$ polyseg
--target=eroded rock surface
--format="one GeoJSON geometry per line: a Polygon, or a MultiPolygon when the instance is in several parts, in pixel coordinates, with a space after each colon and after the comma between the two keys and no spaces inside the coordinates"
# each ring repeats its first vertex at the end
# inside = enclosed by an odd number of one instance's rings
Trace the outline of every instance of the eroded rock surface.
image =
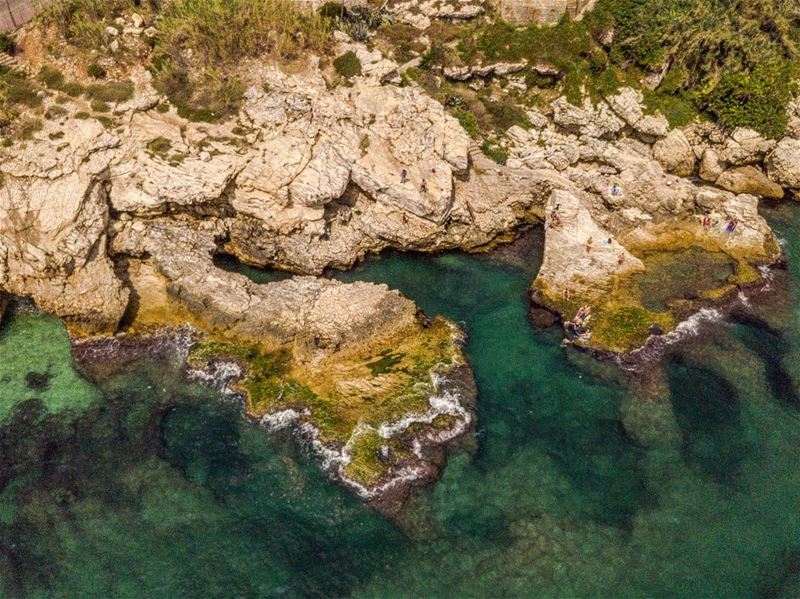
{"type": "MultiPolygon", "coordinates": [[[[671,133],[662,115],[646,113],[638,93],[628,89],[597,104],[555,101],[549,114],[529,113],[530,130],[512,126],[507,135],[510,157],[503,167],[484,157],[452,116],[414,85],[393,85],[398,66],[363,46],[342,41],[340,50],[357,53],[364,69],[346,85],[330,86],[315,65],[292,75],[262,64],[251,64],[244,106],[237,118],[222,124],[189,122],[172,109],[164,111],[145,73],[137,73],[135,97],[114,107],[116,120],[85,117],[85,102],[60,100],[63,114],[17,147],[0,150],[0,290],[33,298],[42,309],[65,318],[76,335],[150,331],[155,327],[191,324],[204,335],[191,359],[200,371],[228,362],[239,365],[231,384],[248,401],[248,413],[272,424],[289,419],[324,452],[335,452],[335,474],[365,496],[434,477],[442,460],[433,448],[466,432],[473,423],[471,378],[462,358],[458,328],[440,320],[427,321],[409,299],[381,285],[339,283],[318,277],[326,268],[347,268],[367,254],[389,248],[425,251],[452,249],[481,250],[511,238],[520,227],[546,221],[545,260],[534,286],[537,301],[566,317],[585,303],[594,306],[593,336],[581,337],[584,346],[622,352],[641,344],[653,330],[666,331],[688,312],[684,303],[661,312],[644,308],[638,277],[653,271],[650,252],[668,252],[677,260],[686,248],[727,256],[735,266],[736,276],[714,291],[718,296],[761,279],[754,267],[777,259],[780,250],[751,193],[777,196],[777,184],[791,186],[791,148],[740,130],[727,137],[710,128],[671,133]],[[224,251],[256,266],[278,268],[302,275],[261,286],[215,266],[213,256],[224,251]],[[737,194],[686,178],[698,169],[709,180],[722,181],[737,194]]],[[[491,67],[512,72],[516,65],[491,67]]]]}

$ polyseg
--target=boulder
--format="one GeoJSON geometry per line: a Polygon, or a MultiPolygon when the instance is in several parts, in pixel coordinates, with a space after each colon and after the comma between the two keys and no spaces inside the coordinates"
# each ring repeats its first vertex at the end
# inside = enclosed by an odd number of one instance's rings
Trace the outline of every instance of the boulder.
{"type": "Polygon", "coordinates": [[[634,130],[641,135],[647,140],[665,137],[669,133],[670,129],[667,119],[662,114],[655,114],[653,115],[645,115],[633,125],[634,130]]]}
{"type": "Polygon", "coordinates": [[[606,98],[606,101],[615,113],[629,125],[634,128],[644,115],[642,107],[643,97],[641,93],[631,88],[624,88],[617,94],[606,98]]]}
{"type": "Polygon", "coordinates": [[[685,136],[679,129],[675,129],[665,137],[654,144],[653,149],[653,155],[655,159],[666,171],[681,177],[685,177],[689,176],[694,172],[696,159],[692,148],[685,136]]]}
{"type": "Polygon", "coordinates": [[[783,138],[778,144],[766,160],[767,174],[772,181],[786,188],[794,190],[800,189],[800,140],[791,138],[783,138]]]}
{"type": "Polygon", "coordinates": [[[722,188],[737,194],[746,194],[775,199],[782,199],[784,195],[783,188],[769,179],[761,170],[751,166],[743,166],[725,170],[716,181],[716,185],[722,188]]]}
{"type": "Polygon", "coordinates": [[[776,146],[774,141],[765,139],[761,134],[749,129],[740,127],[735,129],[725,141],[723,146],[719,151],[720,160],[730,165],[737,166],[756,164],[762,161],[767,154],[776,146]]]}
{"type": "Polygon", "coordinates": [[[725,169],[721,163],[717,152],[711,148],[708,148],[703,152],[699,170],[699,175],[703,180],[711,182],[716,182],[725,169]]]}

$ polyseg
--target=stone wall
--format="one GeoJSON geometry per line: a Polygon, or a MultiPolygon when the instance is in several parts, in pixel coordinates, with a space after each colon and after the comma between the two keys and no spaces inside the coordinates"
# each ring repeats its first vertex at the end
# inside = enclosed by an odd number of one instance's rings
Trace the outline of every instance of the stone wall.
{"type": "Polygon", "coordinates": [[[585,13],[593,8],[598,0],[494,0],[501,15],[510,22],[522,25],[532,23],[541,24],[557,24],[564,15],[568,14],[571,18],[580,20],[585,13]]]}
{"type": "Polygon", "coordinates": [[[0,32],[7,33],[15,30],[28,22],[41,10],[53,2],[50,0],[0,0],[0,32]]]}

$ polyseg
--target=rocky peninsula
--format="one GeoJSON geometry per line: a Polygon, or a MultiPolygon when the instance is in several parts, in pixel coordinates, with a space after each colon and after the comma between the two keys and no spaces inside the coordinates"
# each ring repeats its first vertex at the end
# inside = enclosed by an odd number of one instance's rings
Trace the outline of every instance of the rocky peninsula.
{"type": "MultiPolygon", "coordinates": [[[[531,289],[535,320],[570,320],[585,305],[592,311],[569,341],[596,352],[627,352],[668,331],[703,305],[718,303],[763,280],[761,269],[781,260],[779,243],[758,210],[759,199],[792,196],[800,189],[800,106],[791,105],[789,133],[778,142],[745,128],[730,130],[702,121],[674,129],[661,113],[649,110],[640,91],[626,87],[604,97],[573,103],[560,95],[544,107],[522,106],[525,124],[507,127],[497,145],[507,154],[498,162],[495,148],[478,145],[459,119],[411,76],[417,67],[337,30],[328,53],[301,55],[288,67],[269,57],[242,60],[236,70],[243,83],[240,105],[225,118],[200,118],[163,90],[138,53],[159,36],[160,20],[125,12],[101,31],[101,46],[127,58],[102,66],[109,74],[94,82],[86,54],[47,50],[53,32],[36,23],[18,35],[17,69],[3,71],[4,82],[20,100],[0,155],[0,289],[9,296],[30,297],[40,309],[64,319],[76,344],[102,343],[107,336],[134,337],[191,325],[193,342],[186,359],[188,373],[223,376],[228,389],[244,398],[248,415],[271,427],[292,426],[316,446],[332,476],[385,511],[395,510],[413,487],[435,479],[444,463],[443,446],[475,427],[475,386],[462,350],[465,337],[456,324],[422,315],[412,301],[382,285],[338,283],[322,276],[327,269],[344,269],[385,248],[421,252],[489,250],[535,224],[545,227],[544,263],[531,289]],[[291,278],[261,285],[215,266],[214,257],[231,254],[245,264],[294,273],[291,278]],[[676,267],[689,261],[698,266],[689,278],[676,267]]],[[[440,70],[439,79],[507,88],[520,73],[543,72],[543,64],[483,64],[479,70],[440,70]]]]}

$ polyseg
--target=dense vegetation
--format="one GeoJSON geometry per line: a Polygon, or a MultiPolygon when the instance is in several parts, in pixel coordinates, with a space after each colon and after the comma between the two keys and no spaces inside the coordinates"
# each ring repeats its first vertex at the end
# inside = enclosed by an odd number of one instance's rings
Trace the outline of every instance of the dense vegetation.
{"type": "MultiPolygon", "coordinates": [[[[565,19],[555,27],[515,27],[497,18],[490,22],[447,27],[428,36],[435,42],[423,59],[423,71],[435,72],[436,68],[493,61],[546,62],[564,74],[558,81],[531,73],[525,78],[531,93],[511,94],[521,104],[549,103],[553,96],[564,93],[577,104],[585,92],[595,98],[611,93],[624,84],[641,88],[650,107],[661,110],[674,126],[686,124],[701,111],[729,127],[748,126],[773,137],[781,134],[786,124],[785,108],[795,91],[794,81],[798,74],[798,49],[800,45],[800,4],[795,0],[603,0],[581,23],[565,19]],[[646,77],[655,89],[642,85],[646,77]]],[[[463,117],[465,107],[486,131],[486,124],[498,131],[504,126],[485,104],[490,92],[474,93],[462,88],[448,89],[448,83],[430,90],[444,101],[456,97],[454,106],[463,117]]],[[[384,31],[383,36],[402,54],[408,49],[398,41],[398,32],[384,31]]],[[[426,84],[424,72],[415,79],[426,84]]]]}
{"type": "Polygon", "coordinates": [[[611,18],[616,25],[616,42],[611,53],[616,62],[632,61],[638,66],[649,71],[666,70],[666,76],[661,86],[665,92],[673,94],[688,93],[699,108],[707,111],[728,126],[750,126],[772,135],[779,135],[786,124],[784,109],[794,90],[793,80],[797,77],[800,42],[800,4],[795,0],[606,0],[592,18],[595,23],[611,18]]]}

